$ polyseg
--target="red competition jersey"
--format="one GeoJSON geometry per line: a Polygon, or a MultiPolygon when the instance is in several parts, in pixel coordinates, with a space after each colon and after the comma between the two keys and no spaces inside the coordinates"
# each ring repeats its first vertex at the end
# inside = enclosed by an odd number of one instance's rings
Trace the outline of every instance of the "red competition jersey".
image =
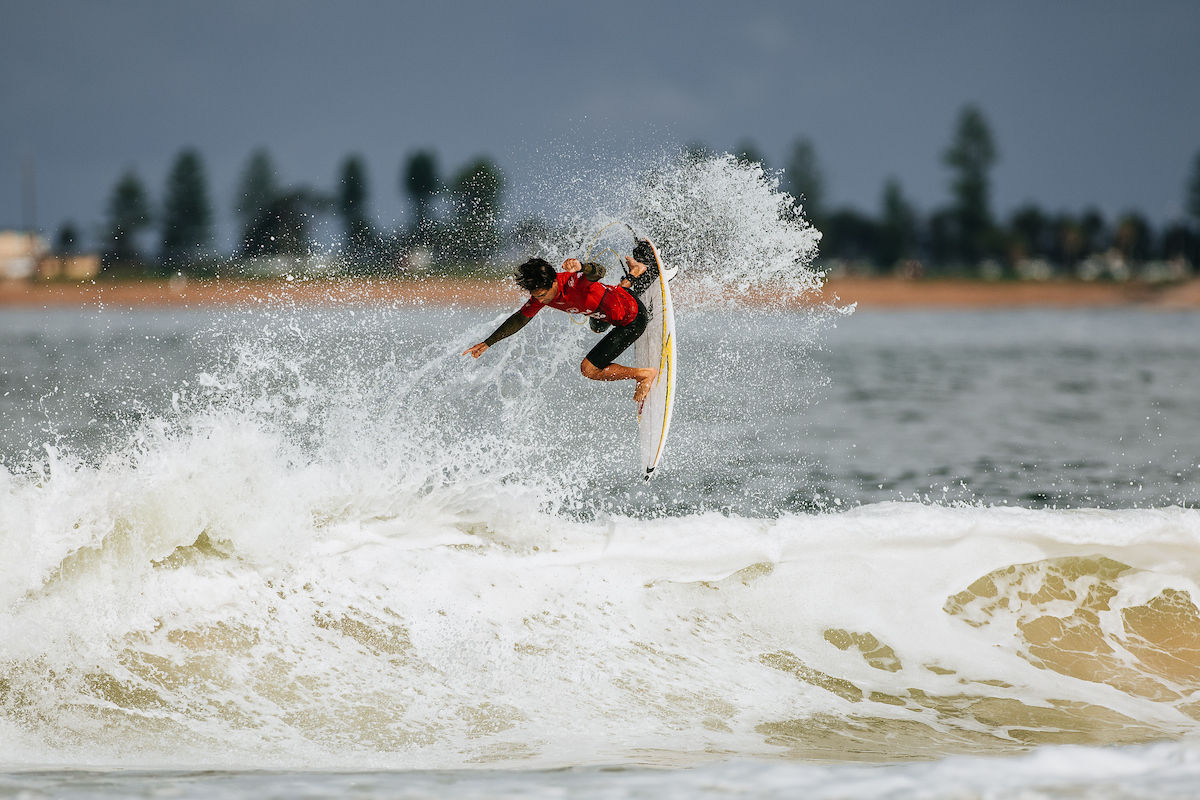
{"type": "Polygon", "coordinates": [[[556,277],[558,288],[555,298],[549,304],[544,304],[531,297],[521,308],[520,313],[531,319],[546,305],[573,314],[581,314],[610,322],[618,326],[628,325],[636,318],[638,311],[637,301],[625,288],[588,280],[579,272],[559,272],[556,277]]]}

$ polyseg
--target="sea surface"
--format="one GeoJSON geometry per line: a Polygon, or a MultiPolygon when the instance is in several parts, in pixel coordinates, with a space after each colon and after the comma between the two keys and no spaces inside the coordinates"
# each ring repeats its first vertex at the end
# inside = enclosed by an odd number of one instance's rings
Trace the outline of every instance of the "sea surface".
{"type": "MultiPolygon", "coordinates": [[[[664,463],[650,484],[641,481],[632,385],[586,382],[577,367],[595,337],[565,315],[547,313],[476,361],[460,355],[504,319],[510,309],[256,307],[227,311],[3,310],[0,319],[0,797],[500,797],[1127,798],[1200,797],[1200,315],[1136,310],[879,312],[832,307],[786,312],[717,302],[678,310],[680,386],[664,463]]],[[[661,195],[704,200],[686,214],[663,200],[643,216],[670,259],[727,296],[795,272],[798,292],[821,278],[802,263],[816,244],[811,230],[770,205],[778,197],[762,175],[726,159],[661,195]]],[[[546,254],[587,252],[582,240],[546,254]]]]}
{"type": "Polygon", "coordinates": [[[597,797],[730,795],[842,797],[1197,796],[1199,690],[1200,448],[1200,314],[1141,311],[859,312],[820,322],[807,313],[681,312],[681,379],[674,428],[662,474],[640,484],[631,386],[585,382],[575,370],[591,334],[550,314],[476,363],[457,355],[506,312],[364,309],[194,313],[9,311],[0,316],[4,552],[0,745],[4,792],[26,796],[507,796],[566,793],[597,797]]]}

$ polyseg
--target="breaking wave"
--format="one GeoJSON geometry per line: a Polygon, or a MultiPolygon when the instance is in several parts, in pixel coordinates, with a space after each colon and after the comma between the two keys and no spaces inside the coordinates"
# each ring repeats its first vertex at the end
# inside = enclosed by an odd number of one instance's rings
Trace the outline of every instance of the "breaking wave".
{"type": "MultiPolygon", "coordinates": [[[[1184,509],[1042,511],[893,502],[813,515],[778,506],[761,515],[713,510],[695,487],[677,487],[671,503],[621,487],[635,479],[631,404],[573,376],[586,333],[539,322],[475,364],[457,355],[497,321],[445,314],[443,329],[416,331],[429,320],[393,311],[391,328],[342,315],[315,319],[280,310],[255,316],[252,327],[208,330],[217,344],[214,365],[177,386],[170,409],[145,416],[122,440],[91,451],[48,445],[43,456],[0,468],[0,750],[10,764],[154,764],[411,769],[494,765],[538,767],[616,763],[672,765],[735,757],[873,761],[1012,752],[1045,743],[1140,743],[1192,734],[1200,717],[1199,512],[1184,509]]],[[[821,283],[810,263],[818,237],[760,169],[720,157],[640,174],[637,200],[602,208],[544,254],[576,255],[603,222],[624,218],[662,240],[666,257],[702,295],[771,287],[804,294],[821,283]]],[[[730,316],[726,362],[748,358],[756,345],[730,316]]],[[[815,338],[826,310],[792,318],[802,344],[815,338]]],[[[716,424],[747,424],[712,410],[716,424]]]]}

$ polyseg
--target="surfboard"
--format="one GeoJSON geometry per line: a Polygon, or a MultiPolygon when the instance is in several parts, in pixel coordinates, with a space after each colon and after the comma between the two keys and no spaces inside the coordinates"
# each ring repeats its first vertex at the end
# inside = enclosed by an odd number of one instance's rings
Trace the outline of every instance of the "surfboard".
{"type": "Polygon", "coordinates": [[[651,317],[645,333],[634,343],[636,368],[656,367],[659,371],[650,392],[639,407],[639,441],[645,482],[649,480],[660,463],[670,427],[676,384],[676,345],[674,312],[669,282],[674,273],[668,273],[663,264],[656,245],[650,241],[658,267],[658,278],[639,296],[651,317]]]}

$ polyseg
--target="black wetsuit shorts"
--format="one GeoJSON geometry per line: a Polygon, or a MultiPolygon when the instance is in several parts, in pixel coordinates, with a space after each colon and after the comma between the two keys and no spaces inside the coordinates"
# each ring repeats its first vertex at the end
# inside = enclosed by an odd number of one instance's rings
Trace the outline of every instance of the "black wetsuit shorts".
{"type": "Polygon", "coordinates": [[[599,369],[603,369],[610,365],[643,334],[649,322],[650,316],[642,301],[635,294],[634,298],[638,306],[638,312],[633,321],[624,326],[615,326],[586,354],[586,359],[599,369]]]}

